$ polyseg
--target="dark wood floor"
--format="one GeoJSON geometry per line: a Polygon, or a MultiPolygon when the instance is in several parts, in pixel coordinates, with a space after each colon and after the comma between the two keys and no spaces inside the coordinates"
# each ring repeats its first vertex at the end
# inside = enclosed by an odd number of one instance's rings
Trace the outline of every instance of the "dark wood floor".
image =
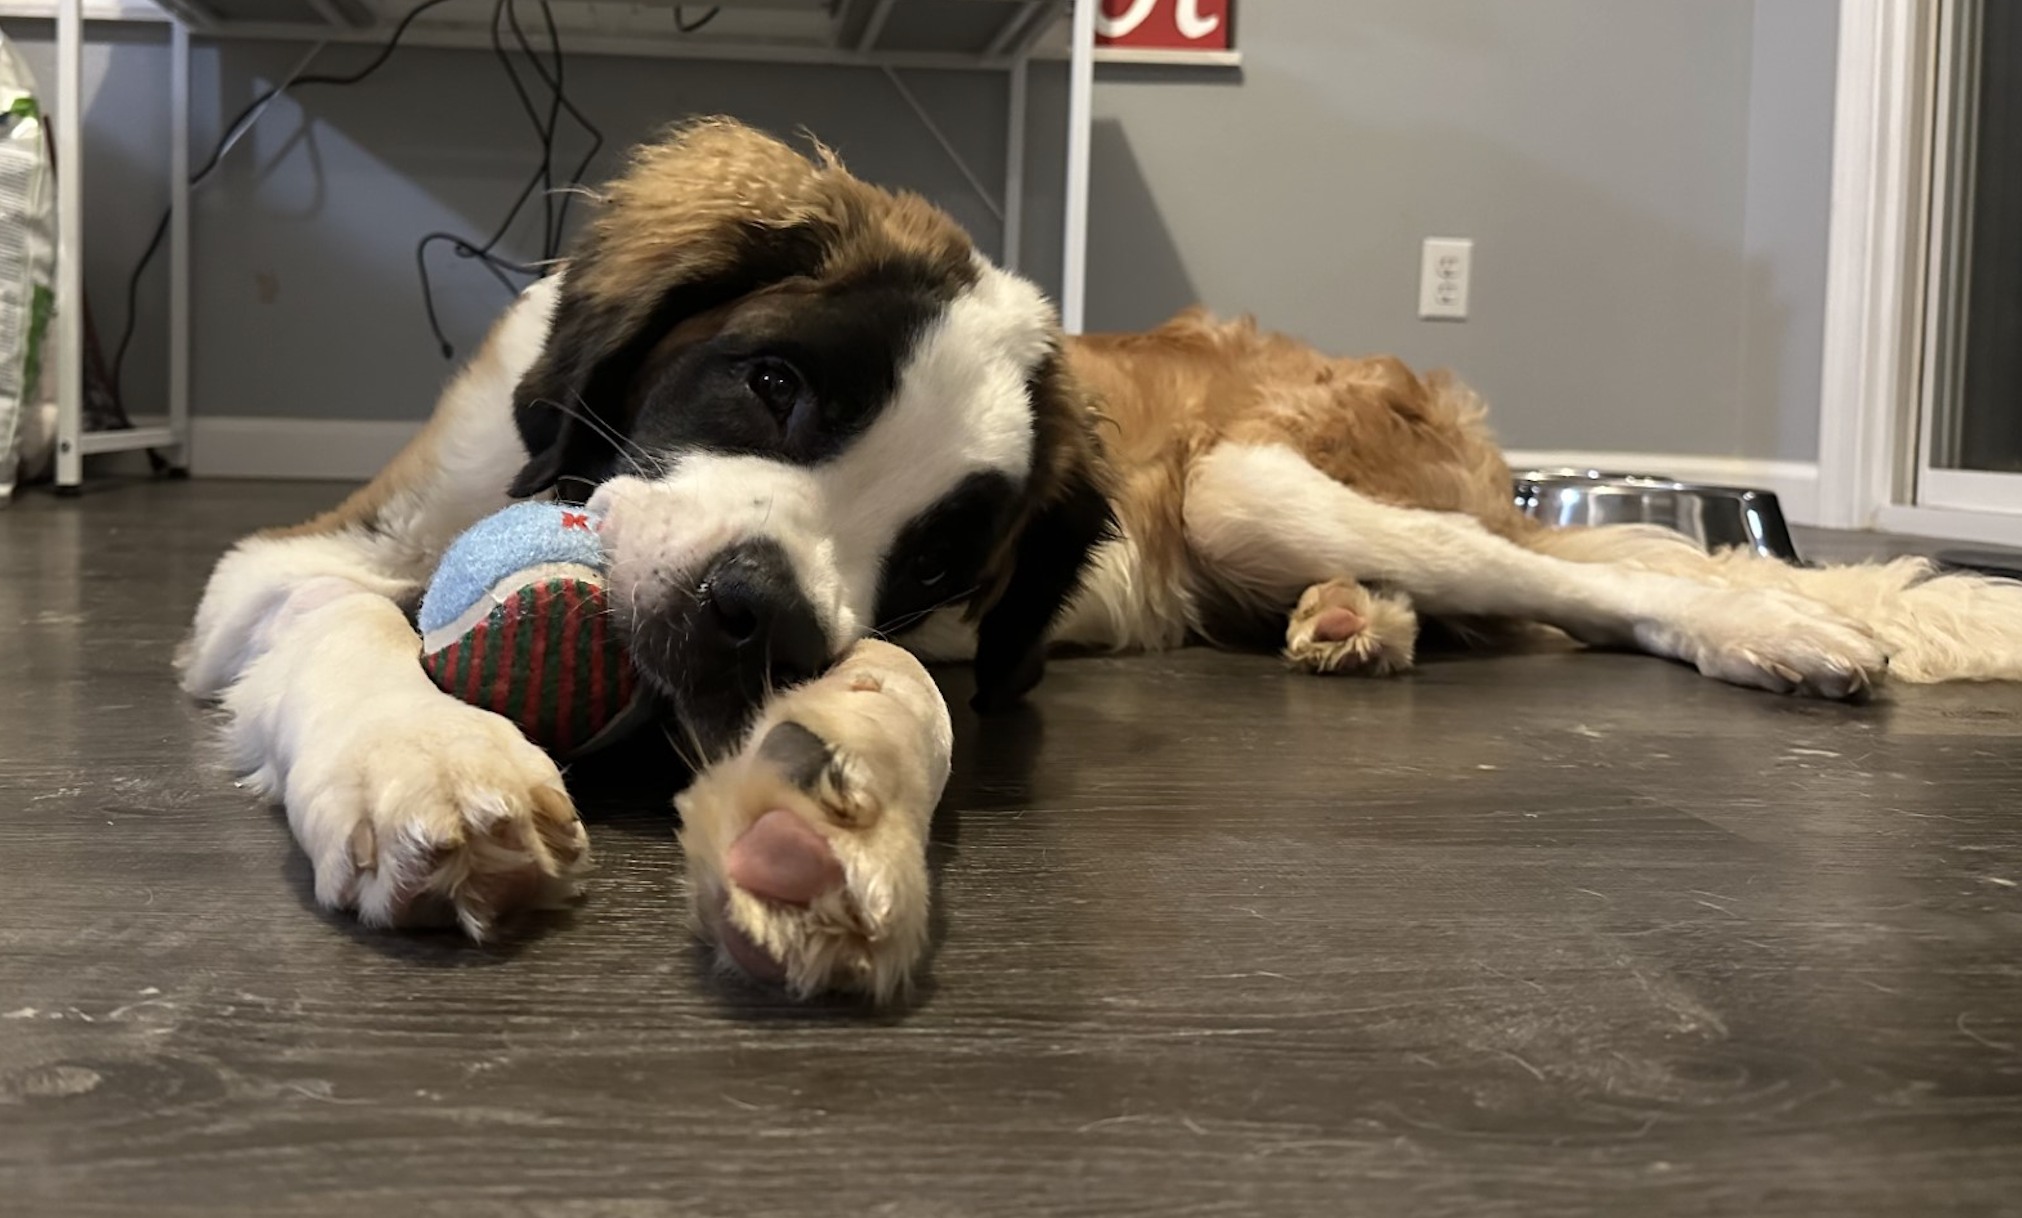
{"type": "Polygon", "coordinates": [[[923,1001],[895,1017],[787,1006],[709,980],[678,927],[673,894],[678,858],[664,802],[610,767],[583,774],[601,866],[580,909],[514,946],[482,951],[448,937],[363,934],[314,911],[283,824],[211,766],[204,717],[177,700],[168,659],[212,558],[232,535],[321,505],[329,488],[226,484],[110,486],[77,503],[30,496],[0,519],[0,1213],[19,1214],[1007,1215],[1990,1214],[2022,1208],[2022,687],[1895,689],[1865,708],[1792,701],[1722,687],[1660,662],[1625,656],[1540,655],[1432,663],[1410,678],[1376,683],[1288,677],[1267,658],[1207,654],[1058,663],[1027,716],[980,727],[963,712],[959,768],[937,825],[941,944],[923,1001]]]}

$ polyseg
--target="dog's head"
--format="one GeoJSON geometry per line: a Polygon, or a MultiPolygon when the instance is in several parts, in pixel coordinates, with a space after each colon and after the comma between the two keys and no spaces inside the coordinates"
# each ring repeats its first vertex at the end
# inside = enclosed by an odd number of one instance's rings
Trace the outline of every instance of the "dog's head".
{"type": "Polygon", "coordinates": [[[591,505],[603,512],[616,606],[642,670],[710,751],[730,742],[768,688],[811,677],[868,632],[898,633],[940,607],[965,606],[977,622],[979,703],[1007,703],[1039,679],[1044,636],[1112,519],[1093,412],[1063,366],[1056,314],[1034,286],[987,263],[949,218],[917,196],[889,193],[854,179],[824,150],[813,159],[746,127],[715,119],[691,125],[640,152],[572,253],[544,351],[519,384],[513,409],[530,459],[512,489],[517,496],[595,486],[591,505]]]}

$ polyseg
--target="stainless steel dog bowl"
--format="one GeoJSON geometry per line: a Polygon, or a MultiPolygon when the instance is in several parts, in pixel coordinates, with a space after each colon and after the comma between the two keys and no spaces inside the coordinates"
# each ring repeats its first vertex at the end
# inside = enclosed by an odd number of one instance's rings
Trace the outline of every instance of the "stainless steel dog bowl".
{"type": "Polygon", "coordinates": [[[1567,468],[1525,471],[1515,476],[1515,502],[1528,516],[1554,526],[1589,526],[1628,523],[1646,523],[1669,527],[1691,537],[1709,551],[1740,546],[1769,557],[1795,562],[1798,556],[1776,496],[1768,491],[1682,482],[1655,476],[1567,468]]]}

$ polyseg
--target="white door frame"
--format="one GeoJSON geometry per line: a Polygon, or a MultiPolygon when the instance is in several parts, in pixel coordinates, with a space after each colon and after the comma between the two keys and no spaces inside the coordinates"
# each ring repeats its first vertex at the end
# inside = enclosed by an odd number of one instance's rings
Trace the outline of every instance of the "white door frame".
{"type": "Polygon", "coordinates": [[[2022,546],[2022,513],[1925,507],[1915,504],[1920,404],[1925,398],[1926,270],[1933,255],[1930,201],[1937,151],[1932,137],[1938,93],[1933,77],[1943,0],[1841,0],[1828,273],[1820,413],[1819,524],[2022,546]]]}

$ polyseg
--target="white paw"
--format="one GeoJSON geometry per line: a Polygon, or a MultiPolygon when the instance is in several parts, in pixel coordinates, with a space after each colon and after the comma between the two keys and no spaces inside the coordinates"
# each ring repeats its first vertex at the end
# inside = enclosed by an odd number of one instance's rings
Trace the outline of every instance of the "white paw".
{"type": "Polygon", "coordinates": [[[1320,674],[1389,675],[1412,667],[1419,622],[1408,600],[1394,593],[1375,594],[1353,580],[1342,579],[1308,587],[1289,619],[1283,656],[1295,669],[1320,674]]]}
{"type": "Polygon", "coordinates": [[[500,918],[520,910],[555,906],[575,894],[575,879],[589,864],[588,840],[554,762],[507,720],[431,691],[424,695],[368,700],[353,708],[349,730],[336,740],[310,740],[289,769],[285,797],[289,816],[314,865],[316,898],[328,908],[353,910],[367,926],[410,926],[455,923],[474,939],[487,938],[500,918]]]}
{"type": "Polygon", "coordinates": [[[830,990],[862,992],[882,1002],[905,992],[927,947],[929,892],[926,851],[928,825],[947,777],[951,735],[945,704],[918,662],[889,644],[865,642],[822,680],[785,693],[770,703],[740,753],[707,769],[678,799],[693,927],[726,964],[761,982],[780,985],[799,998],[830,990]]]}
{"type": "Polygon", "coordinates": [[[1739,685],[1833,699],[1852,699],[1864,696],[1884,676],[1889,662],[1878,641],[1867,629],[1818,602],[1782,591],[1720,589],[1711,592],[1670,652],[1692,663],[1705,675],[1739,685]]]}

